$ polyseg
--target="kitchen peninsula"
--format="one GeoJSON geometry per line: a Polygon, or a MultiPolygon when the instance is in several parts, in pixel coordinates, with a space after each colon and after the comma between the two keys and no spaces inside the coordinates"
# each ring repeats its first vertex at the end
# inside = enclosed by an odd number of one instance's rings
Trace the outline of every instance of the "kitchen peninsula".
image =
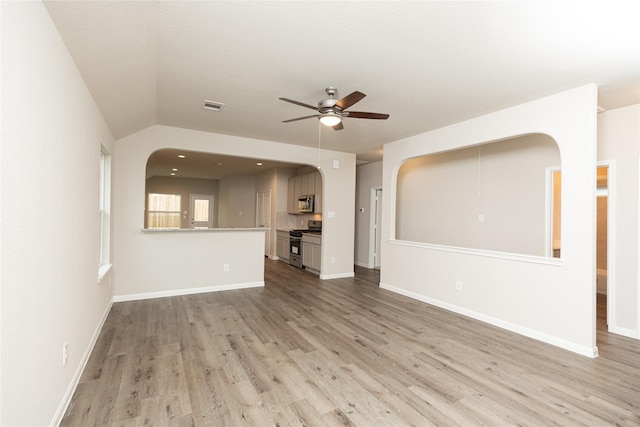
{"type": "Polygon", "coordinates": [[[220,232],[241,231],[239,232],[248,231],[257,231],[266,232],[270,230],[270,228],[260,227],[232,227],[228,228],[145,228],[141,230],[146,233],[169,232],[220,232]]]}
{"type": "Polygon", "coordinates": [[[134,263],[120,264],[113,274],[130,276],[142,289],[153,289],[153,291],[141,293],[127,293],[114,297],[114,301],[121,301],[152,298],[264,286],[264,258],[265,236],[269,228],[247,227],[248,228],[166,229],[143,229],[135,247],[129,248],[132,254],[140,254],[134,263]]]}

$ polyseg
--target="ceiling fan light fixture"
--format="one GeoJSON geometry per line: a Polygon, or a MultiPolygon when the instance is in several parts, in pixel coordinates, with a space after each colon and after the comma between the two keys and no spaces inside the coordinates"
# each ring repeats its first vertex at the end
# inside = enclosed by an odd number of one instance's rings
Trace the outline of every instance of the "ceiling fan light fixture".
{"type": "Polygon", "coordinates": [[[329,127],[332,127],[338,124],[342,121],[342,117],[334,113],[329,113],[322,115],[319,119],[322,124],[329,127]]]}

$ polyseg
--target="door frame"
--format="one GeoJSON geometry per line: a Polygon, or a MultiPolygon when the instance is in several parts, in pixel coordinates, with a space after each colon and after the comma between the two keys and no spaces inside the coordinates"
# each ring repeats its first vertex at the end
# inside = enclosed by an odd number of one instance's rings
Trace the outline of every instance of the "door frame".
{"type": "Polygon", "coordinates": [[[370,194],[370,209],[369,232],[369,239],[368,262],[367,268],[372,269],[380,266],[380,254],[376,247],[376,237],[378,237],[378,242],[381,237],[381,223],[380,218],[377,217],[377,213],[382,211],[378,209],[377,192],[382,193],[383,188],[380,185],[375,187],[371,187],[370,194]]]}
{"type": "Polygon", "coordinates": [[[256,227],[263,227],[264,225],[260,224],[262,217],[260,210],[260,195],[268,195],[268,205],[266,208],[266,213],[268,221],[268,225],[269,229],[265,234],[265,255],[271,259],[273,259],[271,255],[271,235],[274,230],[271,226],[272,217],[271,212],[271,189],[266,190],[256,191],[256,227]]]}
{"type": "Polygon", "coordinates": [[[194,223],[193,219],[194,215],[194,199],[205,199],[209,200],[209,215],[208,228],[213,228],[214,222],[214,209],[215,197],[214,195],[196,194],[189,194],[189,209],[188,213],[189,217],[189,228],[194,228],[194,223]]]}
{"type": "MultiPolygon", "coordinates": [[[[607,328],[609,332],[618,333],[616,327],[617,321],[616,310],[617,302],[616,269],[615,238],[617,234],[615,229],[616,223],[615,219],[616,213],[614,200],[615,194],[615,160],[604,160],[596,162],[596,170],[601,167],[607,167],[608,171],[607,176],[607,288],[607,328]]],[[[560,166],[546,168],[546,174],[545,178],[547,190],[545,198],[545,202],[547,211],[547,217],[545,223],[545,256],[553,256],[553,212],[554,208],[553,201],[553,173],[562,170],[560,166]]],[[[596,302],[594,297],[594,321],[596,321],[597,311],[595,307],[596,302]]],[[[598,184],[594,183],[594,197],[596,197],[597,185],[598,184]]],[[[594,269],[593,275],[595,284],[596,270],[594,269]]],[[[595,241],[594,243],[594,258],[595,256],[595,241]]],[[[597,285],[594,290],[597,294],[597,285]]],[[[640,319],[639,321],[639,331],[640,329],[640,319]]],[[[562,252],[560,258],[562,260],[562,252]]]]}
{"type": "Polygon", "coordinates": [[[615,282],[615,237],[617,233],[615,233],[615,204],[613,203],[614,197],[614,167],[615,163],[613,160],[597,162],[597,168],[603,167],[607,167],[607,327],[610,332],[614,332],[616,321],[615,311],[617,296],[615,282]]]}

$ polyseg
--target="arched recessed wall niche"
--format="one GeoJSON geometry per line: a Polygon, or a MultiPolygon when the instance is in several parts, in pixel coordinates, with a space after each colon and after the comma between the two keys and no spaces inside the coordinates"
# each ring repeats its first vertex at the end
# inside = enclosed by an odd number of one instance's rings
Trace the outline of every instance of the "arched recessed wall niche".
{"type": "Polygon", "coordinates": [[[553,207],[553,190],[551,170],[559,170],[561,163],[560,154],[556,141],[547,134],[531,134],[451,151],[426,155],[406,160],[398,169],[396,194],[395,231],[396,240],[471,249],[538,256],[552,256],[549,246],[552,239],[553,222],[560,222],[560,216],[551,214],[553,207]]]}

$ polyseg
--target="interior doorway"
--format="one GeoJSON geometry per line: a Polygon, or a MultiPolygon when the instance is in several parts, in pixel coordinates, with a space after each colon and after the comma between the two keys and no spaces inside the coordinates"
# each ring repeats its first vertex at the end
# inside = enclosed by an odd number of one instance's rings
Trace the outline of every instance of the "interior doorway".
{"type": "MultiPolygon", "coordinates": [[[[257,192],[256,207],[256,227],[271,228],[271,190],[257,192]]],[[[264,253],[266,257],[270,256],[269,250],[270,246],[270,236],[272,230],[268,230],[265,234],[265,242],[264,253]]]]}
{"type": "MultiPolygon", "coordinates": [[[[615,289],[613,275],[613,259],[612,250],[614,246],[612,242],[613,236],[611,224],[612,224],[613,212],[612,172],[613,166],[611,162],[599,162],[596,171],[596,237],[595,241],[596,255],[596,267],[594,272],[596,281],[596,321],[599,327],[609,331],[609,325],[613,325],[614,313],[615,289]]],[[[548,228],[550,232],[546,253],[559,259],[562,255],[561,228],[561,171],[557,168],[548,169],[548,176],[551,184],[549,186],[551,194],[549,198],[552,208],[549,216],[550,224],[548,228]]]]}
{"type": "Polygon", "coordinates": [[[609,169],[608,165],[604,165],[597,168],[596,213],[596,219],[597,223],[596,232],[596,278],[598,315],[597,322],[605,322],[606,328],[609,324],[609,279],[609,219],[610,207],[609,184],[609,169]]]}
{"type": "Polygon", "coordinates": [[[368,268],[380,268],[381,264],[381,223],[382,201],[382,187],[375,187],[371,189],[370,220],[369,245],[369,253],[368,268]]]}

